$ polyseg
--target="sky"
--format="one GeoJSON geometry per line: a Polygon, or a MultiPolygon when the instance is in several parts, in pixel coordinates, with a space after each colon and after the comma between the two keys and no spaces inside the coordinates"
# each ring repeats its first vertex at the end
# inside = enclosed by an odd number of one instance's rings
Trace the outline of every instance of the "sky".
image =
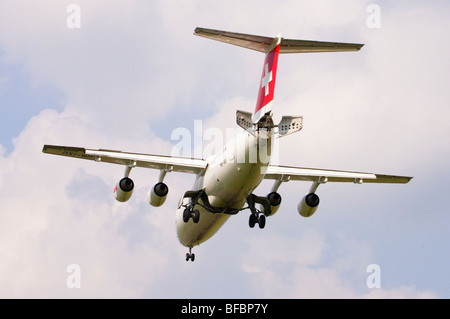
{"type": "MultiPolygon", "coordinates": [[[[449,106],[450,63],[448,57],[450,41],[442,32],[449,29],[449,1],[287,1],[132,1],[102,0],[86,1],[0,0],[0,298],[450,298],[450,223],[448,189],[450,183],[449,106]],[[235,128],[235,109],[253,111],[264,58],[263,54],[193,36],[196,26],[239,32],[296,39],[365,43],[360,52],[281,55],[279,61],[274,106],[275,121],[285,115],[303,115],[303,131],[279,140],[281,165],[335,169],[413,176],[413,180],[407,185],[325,184],[317,189],[322,203],[311,218],[302,218],[295,207],[308,190],[311,183],[283,183],[279,190],[283,200],[279,211],[268,219],[264,230],[248,228],[248,212],[231,217],[214,237],[194,249],[196,262],[185,262],[186,249],[177,241],[174,214],[180,196],[193,185],[194,175],[171,173],[165,179],[170,189],[166,204],[156,209],[147,203],[148,190],[157,182],[159,172],[137,168],[130,172],[137,188],[128,203],[115,202],[112,189],[123,176],[124,167],[46,155],[41,152],[44,143],[168,155],[177,142],[171,134],[182,127],[194,132],[195,123],[201,122],[203,130],[235,128]],[[379,288],[369,284],[375,279],[379,288]]],[[[254,193],[265,196],[272,184],[264,180],[254,193]]]]}

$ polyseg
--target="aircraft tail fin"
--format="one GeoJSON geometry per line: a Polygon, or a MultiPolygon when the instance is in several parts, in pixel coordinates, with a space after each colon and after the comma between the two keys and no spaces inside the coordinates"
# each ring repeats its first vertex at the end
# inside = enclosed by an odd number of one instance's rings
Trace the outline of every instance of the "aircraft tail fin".
{"type": "Polygon", "coordinates": [[[266,114],[271,112],[274,95],[276,79],[278,60],[280,49],[280,45],[283,39],[279,36],[273,39],[271,46],[267,50],[263,67],[255,110],[254,112],[253,119],[254,123],[256,123],[266,114]]]}
{"type": "Polygon", "coordinates": [[[336,52],[355,51],[359,51],[364,44],[330,42],[301,40],[285,39],[280,36],[274,37],[268,37],[241,33],[237,33],[217,30],[202,28],[196,28],[193,34],[203,37],[261,52],[266,54],[263,68],[255,111],[253,117],[254,123],[258,122],[264,115],[271,111],[274,92],[277,68],[279,54],[290,53],[336,52]]]}

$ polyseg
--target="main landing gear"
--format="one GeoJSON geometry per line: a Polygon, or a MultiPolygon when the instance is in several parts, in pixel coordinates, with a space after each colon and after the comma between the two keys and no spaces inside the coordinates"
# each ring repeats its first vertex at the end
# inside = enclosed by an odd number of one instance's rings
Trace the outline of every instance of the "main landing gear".
{"type": "Polygon", "coordinates": [[[186,207],[183,213],[183,220],[186,224],[188,222],[191,217],[192,217],[194,223],[198,223],[200,218],[200,214],[199,210],[195,210],[191,207],[187,206],[189,207],[186,207]]]}
{"type": "Polygon", "coordinates": [[[200,214],[199,210],[193,208],[198,204],[204,207],[203,205],[198,202],[201,198],[203,202],[210,206],[205,192],[202,188],[202,190],[194,191],[188,191],[184,194],[183,199],[190,198],[190,202],[185,205],[184,204],[185,209],[183,213],[183,220],[186,224],[188,222],[191,217],[194,223],[198,223],[200,218],[200,214]]]}
{"type": "Polygon", "coordinates": [[[250,228],[254,228],[255,225],[258,224],[260,229],[262,229],[265,227],[266,221],[266,216],[263,214],[258,213],[256,212],[254,213],[252,212],[249,218],[249,224],[250,228]]]}
{"type": "Polygon", "coordinates": [[[253,194],[250,194],[247,199],[248,207],[250,209],[251,213],[249,219],[249,224],[250,228],[254,228],[255,225],[258,224],[260,229],[264,229],[266,222],[266,215],[256,208],[256,204],[261,204],[264,208],[264,212],[268,212],[269,215],[271,209],[270,204],[267,198],[265,197],[259,197],[253,194]]]}
{"type": "Polygon", "coordinates": [[[186,253],[186,261],[192,260],[190,261],[194,262],[195,258],[195,254],[193,253],[191,253],[191,249],[193,248],[189,248],[189,253],[186,253]]]}

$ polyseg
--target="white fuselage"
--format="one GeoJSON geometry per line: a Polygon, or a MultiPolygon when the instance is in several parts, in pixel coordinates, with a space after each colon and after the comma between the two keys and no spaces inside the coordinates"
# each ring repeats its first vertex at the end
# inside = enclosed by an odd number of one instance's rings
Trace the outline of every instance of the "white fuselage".
{"type": "Polygon", "coordinates": [[[195,209],[200,211],[200,219],[198,223],[194,223],[191,218],[186,224],[183,220],[184,205],[190,202],[191,198],[181,198],[176,214],[176,224],[178,237],[181,244],[188,247],[193,247],[207,240],[216,233],[219,228],[226,222],[230,215],[225,213],[226,209],[243,209],[247,198],[260,183],[270,162],[271,148],[270,132],[258,132],[254,135],[244,130],[228,142],[221,152],[207,159],[208,165],[204,175],[197,175],[193,190],[204,190],[211,206],[224,208],[222,213],[213,213],[209,211],[202,205],[195,205],[195,209]]]}

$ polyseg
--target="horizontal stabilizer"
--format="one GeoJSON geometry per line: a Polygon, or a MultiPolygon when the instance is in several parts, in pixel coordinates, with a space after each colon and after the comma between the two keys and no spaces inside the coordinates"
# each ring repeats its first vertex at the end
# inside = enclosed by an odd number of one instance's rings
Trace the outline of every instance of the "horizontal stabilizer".
{"type": "MultiPolygon", "coordinates": [[[[276,38],[239,33],[229,32],[203,28],[196,28],[193,34],[203,37],[242,47],[264,53],[268,52],[276,38]]],[[[359,51],[364,44],[330,42],[316,41],[302,40],[282,39],[279,53],[299,53],[322,52],[334,52],[355,51],[359,51]]]]}

